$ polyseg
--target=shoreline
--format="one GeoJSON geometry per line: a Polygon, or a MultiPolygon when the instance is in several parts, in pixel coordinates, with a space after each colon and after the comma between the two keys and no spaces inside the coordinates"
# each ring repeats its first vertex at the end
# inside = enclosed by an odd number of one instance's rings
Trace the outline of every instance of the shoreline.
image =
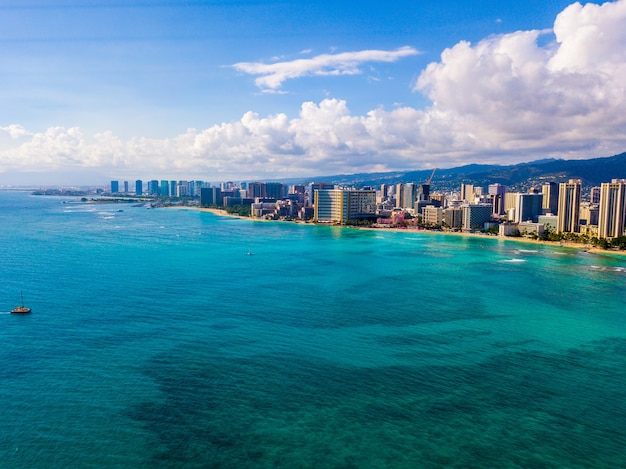
{"type": "MultiPolygon", "coordinates": [[[[341,225],[329,225],[302,222],[302,221],[284,222],[285,223],[293,223],[301,225],[322,226],[334,226],[359,230],[390,232],[419,233],[423,233],[431,235],[438,235],[468,237],[497,240],[502,241],[547,246],[555,248],[559,248],[574,249],[592,254],[626,257],[626,251],[621,251],[607,250],[580,243],[537,240],[523,237],[506,237],[495,235],[489,235],[481,233],[473,233],[449,231],[437,231],[426,229],[393,228],[387,227],[364,227],[341,225]]],[[[278,220],[268,220],[250,217],[231,214],[222,209],[193,206],[168,206],[162,208],[173,209],[190,210],[211,213],[218,216],[235,218],[261,222],[282,222],[278,220]]]]}

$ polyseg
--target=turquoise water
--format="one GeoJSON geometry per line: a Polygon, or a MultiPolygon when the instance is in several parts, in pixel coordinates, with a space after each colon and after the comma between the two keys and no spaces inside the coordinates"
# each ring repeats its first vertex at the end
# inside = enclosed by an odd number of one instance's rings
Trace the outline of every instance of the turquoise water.
{"type": "Polygon", "coordinates": [[[0,466],[13,468],[110,467],[344,467],[490,467],[499,468],[626,467],[626,259],[492,239],[412,233],[394,233],[238,220],[195,211],[70,203],[70,199],[0,191],[0,466]],[[7,314],[19,301],[20,290],[34,313],[23,316],[7,314]]]}

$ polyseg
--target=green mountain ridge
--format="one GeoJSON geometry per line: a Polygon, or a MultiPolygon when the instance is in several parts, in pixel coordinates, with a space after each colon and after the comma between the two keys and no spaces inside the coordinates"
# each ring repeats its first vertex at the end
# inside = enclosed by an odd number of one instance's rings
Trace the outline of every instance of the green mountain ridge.
{"type": "MultiPolygon", "coordinates": [[[[614,179],[626,179],[626,152],[613,156],[579,160],[547,159],[505,166],[501,165],[471,164],[453,168],[437,169],[431,183],[434,189],[444,190],[465,183],[477,185],[485,187],[490,184],[499,183],[509,187],[528,187],[549,181],[562,182],[575,178],[582,180],[584,186],[596,186],[614,179]]],[[[323,176],[307,180],[324,181],[343,185],[376,186],[383,184],[391,184],[412,182],[420,184],[426,182],[432,173],[432,168],[423,170],[364,173],[345,175],[323,176]]],[[[296,183],[294,178],[289,183],[296,183]]]]}

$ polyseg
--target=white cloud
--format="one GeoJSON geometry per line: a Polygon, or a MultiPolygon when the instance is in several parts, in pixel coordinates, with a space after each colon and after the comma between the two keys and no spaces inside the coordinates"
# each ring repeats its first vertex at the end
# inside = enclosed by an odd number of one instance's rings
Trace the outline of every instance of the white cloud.
{"type": "Polygon", "coordinates": [[[232,65],[236,70],[256,76],[255,83],[259,88],[273,90],[280,88],[284,81],[305,76],[321,76],[352,75],[361,74],[360,66],[365,63],[376,62],[395,62],[401,58],[418,54],[419,52],[411,47],[406,46],[392,51],[376,50],[367,50],[334,54],[323,54],[307,59],[299,59],[268,64],[257,62],[243,62],[232,65]]]}
{"type": "MultiPolygon", "coordinates": [[[[626,150],[626,27],[626,0],[603,4],[571,5],[556,18],[554,31],[521,31],[487,38],[474,45],[463,41],[442,52],[440,61],[429,64],[421,73],[413,88],[425,94],[432,102],[425,110],[405,106],[390,110],[378,108],[361,115],[352,114],[346,101],[334,99],[303,103],[297,117],[280,113],[263,117],[248,111],[238,121],[227,122],[202,130],[191,129],[171,139],[121,139],[109,132],[89,136],[79,129],[54,127],[40,133],[15,125],[0,128],[0,170],[65,171],[75,168],[92,169],[113,177],[196,177],[213,181],[234,178],[248,179],[451,166],[477,161],[503,163],[546,157],[583,158],[616,154],[626,150]],[[555,40],[544,45],[551,36],[555,40]]],[[[278,88],[287,78],[317,73],[356,73],[360,65],[378,55],[366,52],[320,56],[307,60],[282,63],[273,68],[250,66],[260,74],[261,86],[278,88]]],[[[393,53],[380,52],[391,60],[393,53]]]]}
{"type": "Polygon", "coordinates": [[[600,5],[588,4],[583,7],[577,3],[566,8],[556,19],[554,28],[555,42],[543,47],[537,41],[547,31],[524,31],[488,38],[473,46],[464,41],[442,53],[440,62],[430,64],[421,74],[414,89],[426,93],[434,104],[427,110],[428,115],[439,120],[452,139],[450,148],[477,153],[481,151],[518,152],[526,150],[529,154],[538,151],[553,152],[559,148],[563,153],[585,149],[601,148],[605,145],[620,151],[624,151],[626,120],[626,0],[600,5]]]}
{"type": "Polygon", "coordinates": [[[13,124],[5,127],[0,127],[0,135],[5,135],[10,137],[11,139],[16,140],[22,137],[25,137],[29,135],[28,131],[22,126],[13,124]]]}

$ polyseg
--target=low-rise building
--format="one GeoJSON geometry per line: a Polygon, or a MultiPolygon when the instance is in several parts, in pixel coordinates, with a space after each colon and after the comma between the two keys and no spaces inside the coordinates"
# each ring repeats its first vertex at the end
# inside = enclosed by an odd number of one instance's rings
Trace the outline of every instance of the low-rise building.
{"type": "Polygon", "coordinates": [[[545,229],[544,225],[540,223],[528,222],[521,222],[517,225],[520,235],[530,235],[534,234],[535,235],[540,236],[544,233],[545,229]]]}
{"type": "Polygon", "coordinates": [[[498,236],[515,236],[519,235],[519,231],[517,225],[518,224],[510,223],[501,223],[499,226],[498,236]]]}
{"type": "Polygon", "coordinates": [[[542,215],[538,217],[538,223],[544,224],[544,229],[556,232],[558,228],[558,216],[551,214],[545,214],[547,215],[542,215]]]}

